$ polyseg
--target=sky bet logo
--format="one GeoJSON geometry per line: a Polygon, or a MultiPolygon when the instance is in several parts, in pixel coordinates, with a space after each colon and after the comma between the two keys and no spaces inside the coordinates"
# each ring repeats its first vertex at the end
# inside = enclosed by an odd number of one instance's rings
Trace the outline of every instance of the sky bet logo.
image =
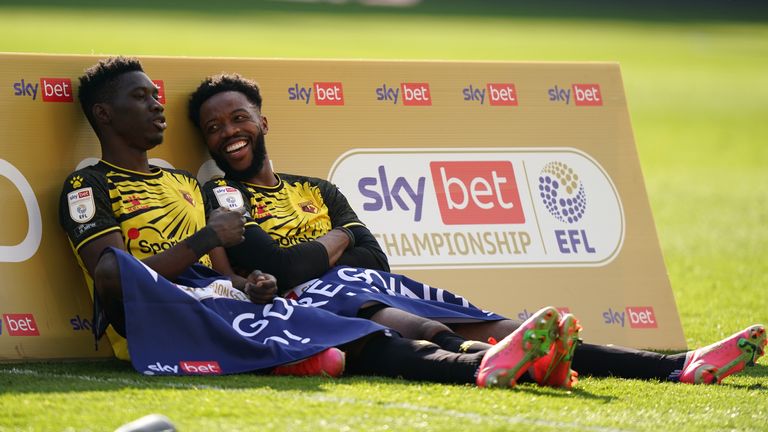
{"type": "Polygon", "coordinates": [[[428,83],[401,83],[402,99],[402,104],[408,106],[431,106],[432,102],[429,85],[428,83]]]}
{"type": "Polygon", "coordinates": [[[33,315],[31,314],[3,314],[3,322],[9,336],[39,336],[40,334],[33,315]]]}
{"type": "Polygon", "coordinates": [[[292,87],[288,87],[288,98],[292,101],[302,101],[308,105],[314,94],[314,100],[316,105],[326,105],[339,106],[344,104],[343,86],[341,82],[314,82],[312,87],[305,87],[301,86],[297,83],[292,87]]]}
{"type": "Polygon", "coordinates": [[[389,86],[386,84],[376,88],[376,100],[383,102],[390,102],[395,106],[400,100],[402,105],[411,106],[431,106],[432,102],[429,83],[421,82],[423,83],[401,83],[399,88],[394,86],[389,86]]]}
{"type": "Polygon", "coordinates": [[[430,167],[441,217],[445,225],[495,224],[523,224],[525,220],[512,164],[508,161],[431,161],[430,167]]]}
{"type": "Polygon", "coordinates": [[[628,324],[630,328],[638,328],[642,329],[649,328],[658,328],[653,307],[649,306],[637,306],[635,307],[628,307],[623,311],[615,311],[611,308],[602,314],[604,323],[608,325],[617,325],[624,327],[628,324]]]}
{"type": "Polygon", "coordinates": [[[471,85],[462,89],[463,100],[469,102],[477,102],[482,105],[487,101],[490,106],[518,106],[518,100],[514,83],[487,83],[486,88],[478,87],[471,85]]]}
{"type": "Polygon", "coordinates": [[[92,330],[93,326],[92,322],[86,318],[81,318],[79,314],[69,320],[73,331],[88,331],[92,330]]]}
{"type": "Polygon", "coordinates": [[[572,88],[564,88],[556,85],[548,90],[548,98],[550,102],[561,103],[568,105],[572,103],[577,106],[602,106],[603,102],[599,84],[572,84],[572,88]]]}
{"type": "Polygon", "coordinates": [[[23,79],[13,84],[14,96],[29,97],[33,100],[37,100],[39,94],[44,102],[73,102],[73,96],[71,80],[67,78],[40,78],[39,83],[30,82],[23,79]]]}
{"type": "Polygon", "coordinates": [[[157,362],[153,364],[147,365],[147,369],[143,373],[146,375],[151,375],[162,374],[160,375],[175,374],[204,375],[220,375],[222,372],[219,364],[215,361],[180,361],[179,365],[168,365],[157,362]]]}
{"type": "MultiPolygon", "coordinates": [[[[442,222],[448,225],[500,224],[518,224],[526,222],[524,216],[512,165],[509,161],[431,161],[429,165],[442,222]]],[[[358,182],[358,192],[367,199],[362,204],[364,211],[391,211],[396,208],[409,212],[413,209],[413,222],[421,222],[425,191],[426,177],[418,177],[414,186],[404,177],[397,177],[393,179],[388,175],[384,166],[380,165],[377,171],[378,177],[363,177],[358,182]]]]}
{"type": "Polygon", "coordinates": [[[157,98],[158,102],[164,105],[166,104],[165,91],[164,81],[162,80],[152,80],[153,84],[154,83],[157,88],[158,92],[158,96],[157,98]]]}

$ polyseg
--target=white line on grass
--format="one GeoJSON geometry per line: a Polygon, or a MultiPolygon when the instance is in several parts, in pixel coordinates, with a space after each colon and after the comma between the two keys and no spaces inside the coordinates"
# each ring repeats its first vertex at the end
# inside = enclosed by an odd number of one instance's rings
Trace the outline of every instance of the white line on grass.
{"type": "MultiPolygon", "coordinates": [[[[479,424],[491,421],[495,424],[502,422],[509,424],[536,425],[551,428],[563,428],[603,432],[627,432],[631,430],[587,425],[576,423],[561,422],[527,418],[518,416],[490,415],[415,405],[406,403],[383,403],[364,399],[342,398],[312,393],[302,393],[300,397],[307,400],[320,402],[356,404],[369,407],[402,409],[421,413],[437,415],[445,417],[453,417],[479,424]]],[[[201,384],[197,385],[193,384],[143,381],[124,378],[107,378],[82,375],[46,373],[25,369],[13,368],[9,369],[0,369],[0,374],[11,375],[20,375],[47,378],[62,378],[101,383],[113,383],[152,388],[162,387],[174,389],[205,390],[211,390],[231,392],[237,391],[260,392],[259,388],[230,388],[201,384]]]]}

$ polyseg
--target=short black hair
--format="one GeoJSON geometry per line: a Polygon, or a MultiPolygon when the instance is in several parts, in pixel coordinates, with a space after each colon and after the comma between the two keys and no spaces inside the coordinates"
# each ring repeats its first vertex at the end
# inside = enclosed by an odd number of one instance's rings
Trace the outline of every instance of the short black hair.
{"type": "Polygon", "coordinates": [[[111,101],[115,97],[114,84],[116,79],[122,74],[135,71],[144,72],[140,62],[137,58],[131,57],[116,56],[100,60],[98,63],[92,66],[85,71],[84,75],[79,78],[80,83],[79,87],[78,96],[82,109],[92,127],[96,129],[96,123],[92,116],[92,109],[95,104],[111,101]]]}
{"type": "Polygon", "coordinates": [[[205,79],[192,94],[189,100],[188,107],[188,115],[190,119],[196,127],[200,128],[200,111],[202,104],[215,95],[219,93],[230,91],[235,91],[244,94],[249,101],[256,105],[260,111],[263,103],[259,85],[255,81],[245,78],[238,74],[218,74],[220,75],[210,76],[205,79]]]}

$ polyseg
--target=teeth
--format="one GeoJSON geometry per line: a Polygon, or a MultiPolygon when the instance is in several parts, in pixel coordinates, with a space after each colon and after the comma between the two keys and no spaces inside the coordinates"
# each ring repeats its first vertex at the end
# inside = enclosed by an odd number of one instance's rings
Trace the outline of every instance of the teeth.
{"type": "Polygon", "coordinates": [[[157,120],[153,122],[157,128],[161,130],[165,130],[167,127],[167,123],[164,121],[157,120]]]}
{"type": "Polygon", "coordinates": [[[233,153],[246,146],[246,141],[242,140],[244,141],[239,141],[234,143],[227,146],[226,145],[225,151],[228,153],[233,153]]]}

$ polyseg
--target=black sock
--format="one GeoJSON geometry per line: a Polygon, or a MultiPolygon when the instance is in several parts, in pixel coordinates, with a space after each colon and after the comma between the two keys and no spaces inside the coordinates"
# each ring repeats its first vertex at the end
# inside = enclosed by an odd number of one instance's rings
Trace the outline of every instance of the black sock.
{"type": "Polygon", "coordinates": [[[356,358],[351,358],[346,371],[351,374],[376,375],[391,377],[402,377],[406,379],[448,383],[475,383],[476,374],[483,357],[483,353],[461,354],[447,351],[428,341],[417,341],[396,336],[389,336],[382,333],[369,338],[356,358]]]}
{"type": "Polygon", "coordinates": [[[582,344],[576,347],[571,368],[582,375],[601,376],[613,376],[626,378],[667,380],[674,371],[682,369],[686,357],[686,353],[668,355],[609,345],[603,345],[582,344]]]}
{"type": "Polygon", "coordinates": [[[457,334],[451,331],[443,331],[436,334],[431,341],[433,342],[445,350],[457,353],[475,353],[485,351],[491,347],[491,345],[478,341],[468,340],[457,334]]]}

